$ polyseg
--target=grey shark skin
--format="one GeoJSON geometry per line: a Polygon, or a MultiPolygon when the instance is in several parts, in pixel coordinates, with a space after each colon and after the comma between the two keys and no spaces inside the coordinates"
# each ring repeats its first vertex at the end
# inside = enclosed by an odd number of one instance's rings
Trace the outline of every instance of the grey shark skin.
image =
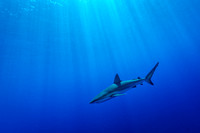
{"type": "Polygon", "coordinates": [[[145,81],[150,84],[153,85],[153,82],[151,80],[152,77],[159,63],[159,61],[153,68],[146,76],[145,78],[140,78],[131,80],[121,81],[118,74],[116,74],[114,81],[114,83],[101,92],[95,97],[90,101],[90,104],[95,103],[101,103],[116,97],[123,95],[126,95],[123,93],[129,90],[129,89],[134,88],[138,85],[140,84],[142,85],[144,81],[145,81]]]}

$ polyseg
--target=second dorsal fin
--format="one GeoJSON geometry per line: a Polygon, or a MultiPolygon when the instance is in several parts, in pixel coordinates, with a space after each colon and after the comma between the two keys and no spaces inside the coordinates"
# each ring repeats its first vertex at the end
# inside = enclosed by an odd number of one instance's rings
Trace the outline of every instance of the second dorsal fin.
{"type": "Polygon", "coordinates": [[[115,84],[120,84],[121,81],[118,74],[116,74],[114,81],[115,84]]]}

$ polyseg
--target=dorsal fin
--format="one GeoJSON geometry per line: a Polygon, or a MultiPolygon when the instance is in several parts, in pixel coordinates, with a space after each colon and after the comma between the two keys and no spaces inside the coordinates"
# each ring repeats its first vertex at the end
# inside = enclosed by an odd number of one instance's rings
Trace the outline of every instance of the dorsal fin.
{"type": "Polygon", "coordinates": [[[114,81],[115,84],[119,84],[121,81],[118,74],[116,74],[114,81]]]}

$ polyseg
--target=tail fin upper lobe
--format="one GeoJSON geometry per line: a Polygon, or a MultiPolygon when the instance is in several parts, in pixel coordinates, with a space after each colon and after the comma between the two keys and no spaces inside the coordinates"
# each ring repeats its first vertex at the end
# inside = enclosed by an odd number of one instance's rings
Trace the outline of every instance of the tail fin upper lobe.
{"type": "Polygon", "coordinates": [[[157,63],[151,71],[146,75],[145,80],[146,82],[152,85],[154,85],[152,81],[151,80],[152,77],[159,63],[158,61],[157,63]]]}

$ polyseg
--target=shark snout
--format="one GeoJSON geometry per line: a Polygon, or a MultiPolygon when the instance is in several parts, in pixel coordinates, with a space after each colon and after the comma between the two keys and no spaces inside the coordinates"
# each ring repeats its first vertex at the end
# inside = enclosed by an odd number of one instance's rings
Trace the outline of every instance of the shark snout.
{"type": "Polygon", "coordinates": [[[89,104],[95,103],[94,102],[94,101],[90,101],[89,104]]]}
{"type": "Polygon", "coordinates": [[[93,100],[88,103],[91,104],[92,104],[96,102],[96,100],[93,100]]]}

